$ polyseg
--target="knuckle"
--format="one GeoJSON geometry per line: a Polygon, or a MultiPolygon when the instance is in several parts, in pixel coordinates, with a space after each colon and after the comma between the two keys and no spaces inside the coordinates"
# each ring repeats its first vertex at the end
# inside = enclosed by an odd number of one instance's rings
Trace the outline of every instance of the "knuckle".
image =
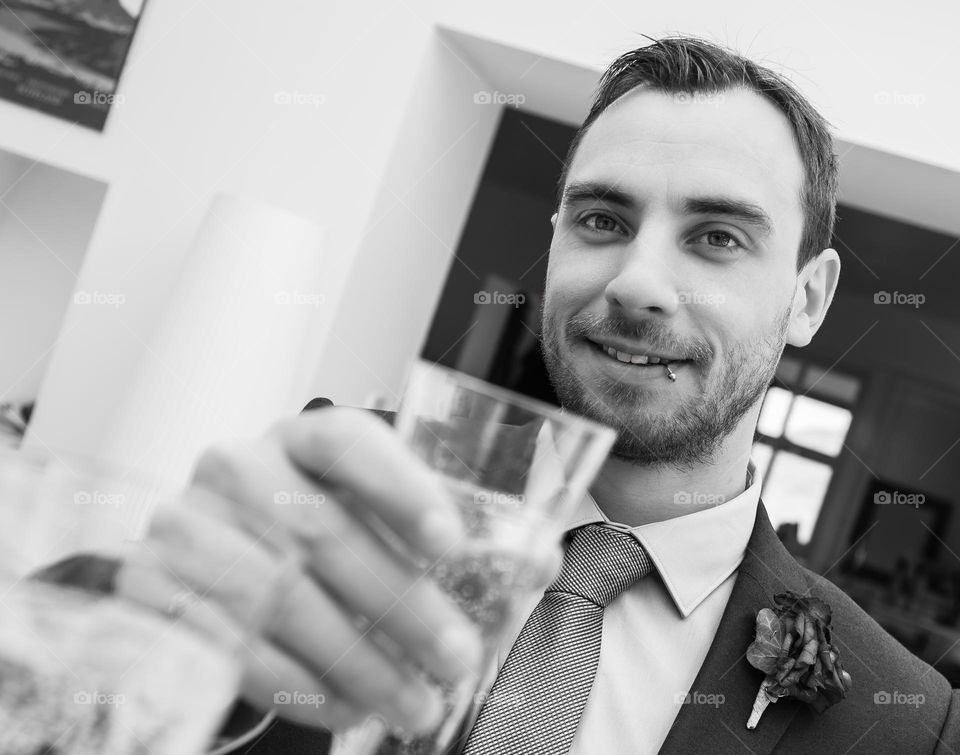
{"type": "Polygon", "coordinates": [[[264,437],[271,438],[282,438],[287,436],[292,428],[298,421],[301,421],[305,418],[298,416],[285,416],[273,421],[264,433],[264,437]]]}
{"type": "Polygon", "coordinates": [[[302,418],[306,437],[312,444],[321,445],[329,443],[333,439],[376,432],[385,427],[384,423],[366,411],[348,407],[332,407],[319,412],[314,412],[313,416],[307,415],[302,418]]]}
{"type": "Polygon", "coordinates": [[[326,474],[325,467],[339,459],[345,454],[368,453],[380,447],[391,431],[382,421],[365,411],[347,407],[332,407],[296,418],[292,423],[284,427],[284,442],[289,452],[310,459],[314,472],[326,474]]]}
{"type": "Polygon", "coordinates": [[[330,571],[350,555],[344,545],[344,540],[350,536],[341,517],[329,515],[326,511],[327,516],[313,518],[307,525],[299,528],[299,535],[309,542],[313,558],[322,573],[330,571]]]}
{"type": "Polygon", "coordinates": [[[195,465],[192,479],[194,483],[218,489],[228,489],[233,481],[239,473],[243,466],[238,453],[232,448],[225,445],[210,446],[202,452],[195,465]]]}
{"type": "Polygon", "coordinates": [[[183,529],[182,522],[176,511],[171,507],[159,507],[151,518],[148,533],[148,538],[163,541],[177,542],[183,529]]]}

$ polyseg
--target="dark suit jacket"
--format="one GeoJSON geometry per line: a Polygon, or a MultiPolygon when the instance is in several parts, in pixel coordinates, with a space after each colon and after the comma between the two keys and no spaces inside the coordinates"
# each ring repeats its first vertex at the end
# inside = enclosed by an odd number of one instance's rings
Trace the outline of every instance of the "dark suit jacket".
{"type": "MultiPolygon", "coordinates": [[[[960,755],[960,690],[953,690],[942,675],[910,653],[831,582],[801,567],[778,540],[761,501],[743,562],[713,643],[690,691],[724,701],[719,705],[685,704],[681,709],[660,752],[665,753],[896,753],[956,753],[960,755]],[[764,675],[749,664],[744,653],[753,639],[757,611],[771,606],[774,594],[787,590],[819,597],[833,608],[833,637],[854,683],[846,698],[819,716],[803,703],[787,697],[768,707],[755,730],[747,730],[745,725],[764,675]],[[911,699],[915,704],[882,701],[911,699]]],[[[265,734],[255,742],[233,750],[238,755],[304,755],[327,752],[329,734],[276,720],[265,734]]],[[[230,730],[242,729],[254,712],[240,704],[230,730]]],[[[328,399],[313,399],[304,411],[333,405],[328,399]]],[[[392,423],[392,412],[378,412],[387,421],[392,423]]]]}

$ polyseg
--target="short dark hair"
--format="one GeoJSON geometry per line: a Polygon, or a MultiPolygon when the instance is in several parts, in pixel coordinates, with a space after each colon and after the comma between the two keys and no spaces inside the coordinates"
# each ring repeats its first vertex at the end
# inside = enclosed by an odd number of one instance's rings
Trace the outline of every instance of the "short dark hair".
{"type": "Polygon", "coordinates": [[[800,198],[804,217],[803,229],[797,257],[797,271],[831,244],[835,220],[838,189],[838,167],[829,125],[792,83],[771,70],[743,57],[731,50],[698,38],[678,36],[656,40],[653,44],[625,53],[615,60],[602,76],[590,112],[571,143],[559,182],[558,205],[561,200],[568,172],[584,134],[605,109],[622,96],[640,86],[669,94],[711,95],[737,88],[746,88],[759,94],[774,104],[789,120],[804,164],[805,176],[800,198]]]}

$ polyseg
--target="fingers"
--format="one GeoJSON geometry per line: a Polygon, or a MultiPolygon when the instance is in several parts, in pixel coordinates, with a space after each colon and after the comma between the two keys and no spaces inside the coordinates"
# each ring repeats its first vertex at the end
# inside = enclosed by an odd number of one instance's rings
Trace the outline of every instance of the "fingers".
{"type": "Polygon", "coordinates": [[[154,596],[157,607],[170,606],[173,599],[162,599],[164,581],[180,594],[188,590],[205,601],[223,606],[237,616],[238,606],[261,605],[269,598],[269,623],[261,628],[264,641],[259,652],[251,652],[249,641],[236,638],[258,703],[266,703],[269,694],[300,691],[307,695],[305,705],[279,709],[277,713],[318,725],[328,725],[323,716],[345,719],[351,711],[377,712],[396,724],[418,732],[434,723],[442,712],[438,693],[403,664],[398,664],[356,627],[336,602],[296,568],[280,569],[271,555],[244,532],[225,529],[219,521],[195,510],[172,508],[158,513],[146,543],[145,555],[131,562],[138,565],[135,578],[130,571],[120,579],[121,589],[154,596]],[[337,706],[317,706],[315,695],[326,694],[337,706]],[[282,585],[273,576],[281,573],[287,576],[282,585]],[[154,586],[145,589],[152,578],[154,586]],[[271,685],[271,678],[282,680],[271,685]]]}
{"type": "Polygon", "coordinates": [[[261,632],[245,644],[257,652],[245,658],[245,687],[251,700],[265,706],[277,692],[290,692],[291,699],[276,710],[282,716],[331,728],[375,712],[394,724],[415,732],[435,722],[441,709],[437,691],[423,679],[452,684],[479,673],[484,656],[478,630],[426,574],[439,557],[457,550],[465,534],[457,507],[438,477],[406,447],[397,434],[383,422],[363,411],[333,408],[278,423],[264,438],[207,451],[197,463],[192,486],[184,494],[183,508],[200,517],[185,521],[159,519],[149,539],[158,556],[200,593],[204,591],[247,626],[259,626],[261,632]],[[292,693],[307,690],[307,697],[297,702],[292,693]],[[319,694],[337,704],[319,705],[319,694]]]}
{"type": "MultiPolygon", "coordinates": [[[[257,474],[233,484],[236,502],[229,504],[224,497],[195,488],[187,492],[187,504],[192,508],[220,513],[225,505],[232,505],[231,515],[254,537],[268,542],[274,532],[289,533],[285,553],[297,552],[303,566],[350,616],[363,617],[377,636],[384,636],[403,651],[403,656],[439,682],[451,683],[480,672],[482,649],[477,630],[420,567],[395,555],[381,540],[345,510],[336,494],[317,492],[322,489],[291,465],[284,471],[277,471],[267,480],[257,474]],[[305,503],[275,504],[276,489],[305,503]],[[253,517],[241,512],[250,509],[253,517]]],[[[282,467],[281,459],[273,469],[282,467]]]]}
{"type": "Polygon", "coordinates": [[[382,542],[368,530],[358,527],[333,497],[328,497],[327,521],[329,535],[321,540],[321,547],[310,548],[307,567],[338,601],[352,613],[369,618],[377,632],[402,648],[414,663],[438,681],[453,683],[468,675],[476,675],[482,662],[481,649],[475,629],[447,595],[418,568],[397,558],[383,547],[382,542]]]}
{"type": "Polygon", "coordinates": [[[289,597],[278,607],[273,635],[275,644],[301,664],[324,669],[321,678],[345,700],[363,709],[376,711],[392,721],[419,731],[437,721],[441,712],[441,702],[437,692],[404,664],[397,664],[372,642],[367,634],[359,631],[324,592],[316,589],[310,580],[302,578],[289,590],[289,597]]]}
{"type": "Polygon", "coordinates": [[[273,599],[272,587],[281,573],[280,562],[245,533],[218,520],[189,505],[189,497],[184,497],[183,504],[162,506],[154,514],[147,537],[127,558],[118,578],[118,590],[162,612],[180,614],[198,599],[214,605],[239,627],[252,628],[260,623],[267,606],[273,599]]]}
{"type": "Polygon", "coordinates": [[[463,527],[453,502],[436,474],[404,444],[394,430],[365,411],[335,407],[320,412],[308,413],[279,424],[276,429],[283,447],[291,459],[310,476],[323,480],[325,485],[350,491],[352,503],[375,515],[417,552],[433,558],[439,557],[463,536],[463,527]]]}
{"type": "Polygon", "coordinates": [[[274,710],[283,717],[306,725],[325,728],[331,731],[345,730],[362,722],[367,714],[360,708],[349,703],[328,686],[306,671],[302,666],[279,649],[266,642],[257,642],[245,651],[244,678],[242,684],[245,699],[260,710],[274,710]]]}

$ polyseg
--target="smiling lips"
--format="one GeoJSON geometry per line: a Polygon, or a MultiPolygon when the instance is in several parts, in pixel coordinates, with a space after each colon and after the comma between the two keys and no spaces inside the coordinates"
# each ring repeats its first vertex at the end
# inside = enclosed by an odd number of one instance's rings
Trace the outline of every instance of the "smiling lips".
{"type": "Polygon", "coordinates": [[[671,362],[683,361],[662,356],[646,354],[633,354],[619,350],[612,346],[607,345],[588,339],[595,347],[604,352],[610,357],[622,363],[626,364],[642,366],[649,366],[658,365],[665,368],[668,376],[671,381],[676,381],[676,375],[669,366],[671,362]]]}
{"type": "Polygon", "coordinates": [[[592,343],[610,356],[621,362],[639,365],[649,365],[666,364],[677,361],[683,361],[675,358],[657,355],[653,355],[648,353],[636,354],[620,350],[610,345],[589,339],[592,343]]]}
{"type": "Polygon", "coordinates": [[[640,355],[633,355],[623,352],[617,350],[612,347],[604,347],[604,349],[610,356],[615,358],[622,362],[636,364],[655,364],[666,363],[669,361],[656,356],[640,355]]]}

